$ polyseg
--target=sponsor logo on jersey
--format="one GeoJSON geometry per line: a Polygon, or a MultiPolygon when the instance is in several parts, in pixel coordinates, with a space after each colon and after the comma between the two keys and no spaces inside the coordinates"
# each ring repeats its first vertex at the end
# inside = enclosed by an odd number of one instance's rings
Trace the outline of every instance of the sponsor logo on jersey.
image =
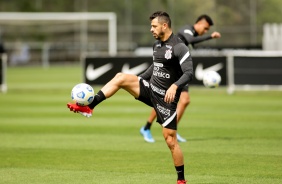
{"type": "Polygon", "coordinates": [[[155,92],[163,96],[165,95],[165,90],[159,88],[150,83],[151,89],[155,92]]]}
{"type": "Polygon", "coordinates": [[[161,67],[163,67],[163,64],[161,63],[154,62],[154,64],[153,62],[154,66],[161,67]]]}
{"type": "Polygon", "coordinates": [[[155,62],[153,63],[154,65],[153,75],[158,77],[165,78],[170,78],[170,74],[165,73],[161,71],[159,71],[161,67],[162,69],[163,65],[164,64],[155,62]]]}
{"type": "MultiPolygon", "coordinates": [[[[161,78],[170,78],[170,74],[169,74],[162,72],[157,71],[153,71],[153,75],[161,78]]],[[[153,67],[156,68],[158,67],[153,67]]]]}
{"type": "Polygon", "coordinates": [[[165,57],[168,61],[169,58],[170,60],[172,56],[172,51],[170,50],[166,50],[165,57]]]}

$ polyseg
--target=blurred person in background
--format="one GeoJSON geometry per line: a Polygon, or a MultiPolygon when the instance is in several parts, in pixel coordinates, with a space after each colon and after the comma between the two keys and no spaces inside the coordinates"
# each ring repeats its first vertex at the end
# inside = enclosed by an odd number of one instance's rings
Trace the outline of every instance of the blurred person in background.
{"type": "Polygon", "coordinates": [[[0,54],[6,53],[5,46],[4,48],[4,43],[2,41],[0,36],[0,54]]]}
{"type": "MultiPolygon", "coordinates": [[[[210,27],[214,24],[210,16],[203,14],[198,17],[194,25],[186,25],[180,28],[178,32],[178,37],[184,42],[186,46],[190,46],[193,48],[195,43],[203,42],[203,41],[221,37],[220,33],[215,31],[210,34],[205,34],[209,31],[210,27]]],[[[189,85],[187,84],[182,90],[179,102],[178,101],[177,112],[177,123],[179,123],[187,106],[189,105],[190,101],[190,97],[188,92],[189,90],[189,85]]],[[[151,126],[156,117],[156,113],[154,109],[152,109],[151,113],[149,116],[145,125],[141,127],[140,132],[146,142],[152,143],[156,142],[155,141],[151,133],[151,126]]],[[[177,138],[178,142],[186,142],[186,139],[182,137],[177,132],[177,138]]]]}
{"type": "Polygon", "coordinates": [[[22,41],[18,41],[15,43],[15,47],[12,53],[11,52],[10,64],[13,66],[21,64],[25,64],[29,62],[30,58],[30,54],[29,49],[30,51],[28,44],[24,43],[20,42],[22,41]]]}

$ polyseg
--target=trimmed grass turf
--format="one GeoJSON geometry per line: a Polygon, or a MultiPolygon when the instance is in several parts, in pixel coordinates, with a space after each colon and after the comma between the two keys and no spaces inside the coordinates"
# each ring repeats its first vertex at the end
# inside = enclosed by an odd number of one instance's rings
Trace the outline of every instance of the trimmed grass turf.
{"type": "MultiPolygon", "coordinates": [[[[139,133],[140,127],[144,125],[151,109],[137,101],[123,90],[119,91],[115,96],[99,105],[95,110],[93,117],[88,119],[76,114],[68,112],[66,104],[70,99],[70,90],[77,83],[81,82],[82,76],[80,66],[52,66],[49,70],[35,67],[25,68],[8,68],[8,94],[0,94],[0,183],[10,184],[27,183],[54,184],[52,183],[97,184],[122,184],[126,183],[151,184],[168,184],[175,183],[176,177],[170,153],[162,137],[160,127],[156,122],[151,129],[156,140],[154,144],[145,143],[139,133]]],[[[188,143],[180,143],[185,156],[186,176],[190,183],[246,183],[250,184],[267,183],[275,184],[282,183],[282,92],[237,92],[233,95],[228,95],[224,88],[214,89],[201,88],[191,86],[190,91],[192,103],[188,108],[181,122],[179,131],[182,136],[188,139],[188,143]]],[[[100,86],[95,86],[96,93],[100,86]]]]}

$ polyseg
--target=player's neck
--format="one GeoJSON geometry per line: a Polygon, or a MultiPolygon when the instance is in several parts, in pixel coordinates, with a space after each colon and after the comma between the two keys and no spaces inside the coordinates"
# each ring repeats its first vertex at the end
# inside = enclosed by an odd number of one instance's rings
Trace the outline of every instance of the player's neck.
{"type": "Polygon", "coordinates": [[[172,31],[171,30],[167,32],[161,40],[163,42],[167,41],[170,37],[172,35],[172,31]]]}

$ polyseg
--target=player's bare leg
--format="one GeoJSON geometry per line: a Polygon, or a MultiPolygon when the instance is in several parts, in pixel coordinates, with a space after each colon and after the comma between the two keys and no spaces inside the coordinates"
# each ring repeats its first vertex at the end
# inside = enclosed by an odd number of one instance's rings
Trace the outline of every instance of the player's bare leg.
{"type": "Polygon", "coordinates": [[[177,123],[179,123],[185,111],[185,110],[190,103],[190,96],[188,92],[186,91],[182,91],[180,97],[177,107],[177,123]]]}
{"type": "Polygon", "coordinates": [[[87,106],[80,106],[76,104],[68,103],[67,106],[71,111],[76,112],[77,112],[83,115],[83,116],[90,117],[92,116],[92,109],[97,105],[107,98],[108,98],[115,94],[119,89],[123,89],[127,91],[133,96],[136,98],[139,96],[140,90],[139,81],[137,76],[129,74],[119,73],[110,81],[96,94],[92,103],[87,106]]]}
{"type": "MultiPolygon", "coordinates": [[[[190,102],[190,97],[188,92],[186,91],[182,91],[180,97],[177,107],[177,123],[178,125],[180,121],[185,111],[185,110],[189,104],[190,102]]],[[[178,134],[177,135],[177,140],[180,142],[186,142],[186,139],[182,137],[178,134]]]]}
{"type": "Polygon", "coordinates": [[[167,145],[169,148],[171,152],[174,164],[177,171],[178,176],[178,180],[184,180],[184,159],[182,151],[178,143],[176,133],[178,131],[174,130],[165,128],[163,128],[163,135],[167,145]]]}
{"type": "Polygon", "coordinates": [[[106,84],[101,90],[104,94],[106,98],[108,98],[115,94],[121,88],[127,91],[133,96],[136,98],[139,97],[140,89],[138,77],[134,75],[130,74],[121,73],[117,73],[115,77],[106,84]]]}
{"type": "Polygon", "coordinates": [[[147,121],[152,123],[155,119],[156,117],[156,112],[153,108],[152,110],[149,117],[147,121]]]}

